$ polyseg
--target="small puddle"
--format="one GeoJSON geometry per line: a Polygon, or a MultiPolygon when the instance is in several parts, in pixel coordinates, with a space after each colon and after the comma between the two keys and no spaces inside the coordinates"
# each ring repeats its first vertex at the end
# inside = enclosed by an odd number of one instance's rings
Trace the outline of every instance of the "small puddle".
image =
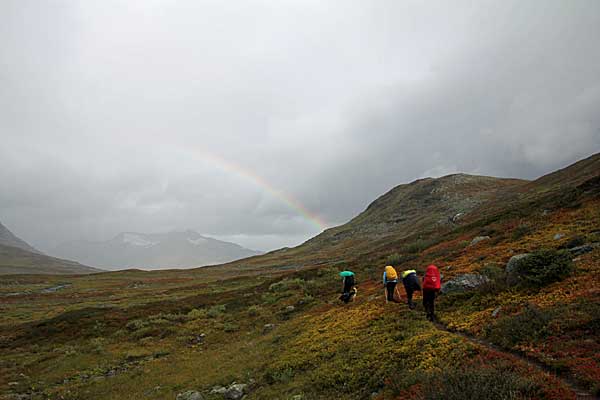
{"type": "Polygon", "coordinates": [[[71,286],[73,285],[69,283],[65,283],[67,284],[62,284],[47,288],[41,290],[40,293],[53,293],[71,286]]]}

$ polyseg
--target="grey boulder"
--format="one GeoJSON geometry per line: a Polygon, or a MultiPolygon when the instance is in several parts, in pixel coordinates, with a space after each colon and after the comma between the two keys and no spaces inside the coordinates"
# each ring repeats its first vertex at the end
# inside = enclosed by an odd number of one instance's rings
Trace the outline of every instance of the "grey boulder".
{"type": "Polygon", "coordinates": [[[506,280],[508,284],[515,284],[519,282],[521,278],[519,274],[518,274],[516,270],[519,263],[523,260],[531,256],[531,253],[525,253],[519,254],[514,256],[510,258],[506,266],[506,280]]]}
{"type": "Polygon", "coordinates": [[[176,400],[203,400],[203,398],[201,394],[197,391],[190,390],[185,392],[180,393],[176,396],[176,400]]]}
{"type": "Polygon", "coordinates": [[[471,240],[469,247],[470,246],[473,246],[483,241],[489,240],[491,239],[490,236],[478,236],[471,240]]]}
{"type": "Polygon", "coordinates": [[[595,247],[593,245],[585,244],[587,245],[583,245],[571,248],[569,251],[573,256],[577,256],[585,254],[592,251],[595,247]]]}
{"type": "Polygon", "coordinates": [[[453,292],[462,292],[474,289],[490,281],[486,276],[478,274],[470,273],[456,276],[455,278],[447,282],[442,285],[441,292],[445,294],[453,292]]]}
{"type": "Polygon", "coordinates": [[[224,394],[224,398],[228,400],[240,400],[244,396],[247,391],[247,389],[248,385],[246,384],[238,383],[240,384],[233,384],[229,386],[224,394]]]}

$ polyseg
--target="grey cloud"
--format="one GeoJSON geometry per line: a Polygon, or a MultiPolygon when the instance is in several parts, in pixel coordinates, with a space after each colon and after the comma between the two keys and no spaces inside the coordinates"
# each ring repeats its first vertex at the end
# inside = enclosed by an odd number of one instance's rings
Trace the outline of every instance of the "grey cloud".
{"type": "Polygon", "coordinates": [[[69,239],[105,239],[121,231],[155,232],[190,228],[260,249],[296,244],[319,232],[316,226],[272,192],[292,197],[332,225],[346,221],[391,187],[427,175],[439,175],[459,171],[500,176],[532,178],[600,150],[600,52],[600,3],[593,0],[556,1],[406,2],[389,1],[291,2],[256,1],[236,3],[167,0],[143,2],[4,1],[0,6],[0,134],[0,185],[0,219],[24,238],[43,249],[69,239]]]}

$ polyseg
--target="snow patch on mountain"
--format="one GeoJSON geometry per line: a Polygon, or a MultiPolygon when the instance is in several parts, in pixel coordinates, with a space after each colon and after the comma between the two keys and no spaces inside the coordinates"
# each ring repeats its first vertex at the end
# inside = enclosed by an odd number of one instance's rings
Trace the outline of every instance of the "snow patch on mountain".
{"type": "Polygon", "coordinates": [[[150,247],[155,245],[159,243],[158,241],[151,241],[146,238],[142,237],[142,236],[130,233],[124,233],[122,239],[123,243],[124,243],[135,246],[144,247],[150,247]]]}
{"type": "Polygon", "coordinates": [[[207,239],[203,237],[200,237],[195,239],[187,238],[187,241],[192,244],[197,246],[198,245],[202,243],[207,242],[207,239]]]}

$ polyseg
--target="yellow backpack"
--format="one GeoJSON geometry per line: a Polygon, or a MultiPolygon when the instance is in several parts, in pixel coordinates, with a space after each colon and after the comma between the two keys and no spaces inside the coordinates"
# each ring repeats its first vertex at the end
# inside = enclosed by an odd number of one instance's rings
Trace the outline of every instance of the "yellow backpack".
{"type": "Polygon", "coordinates": [[[386,278],[388,281],[395,280],[399,277],[398,276],[396,270],[391,266],[386,266],[385,268],[386,278]]]}

